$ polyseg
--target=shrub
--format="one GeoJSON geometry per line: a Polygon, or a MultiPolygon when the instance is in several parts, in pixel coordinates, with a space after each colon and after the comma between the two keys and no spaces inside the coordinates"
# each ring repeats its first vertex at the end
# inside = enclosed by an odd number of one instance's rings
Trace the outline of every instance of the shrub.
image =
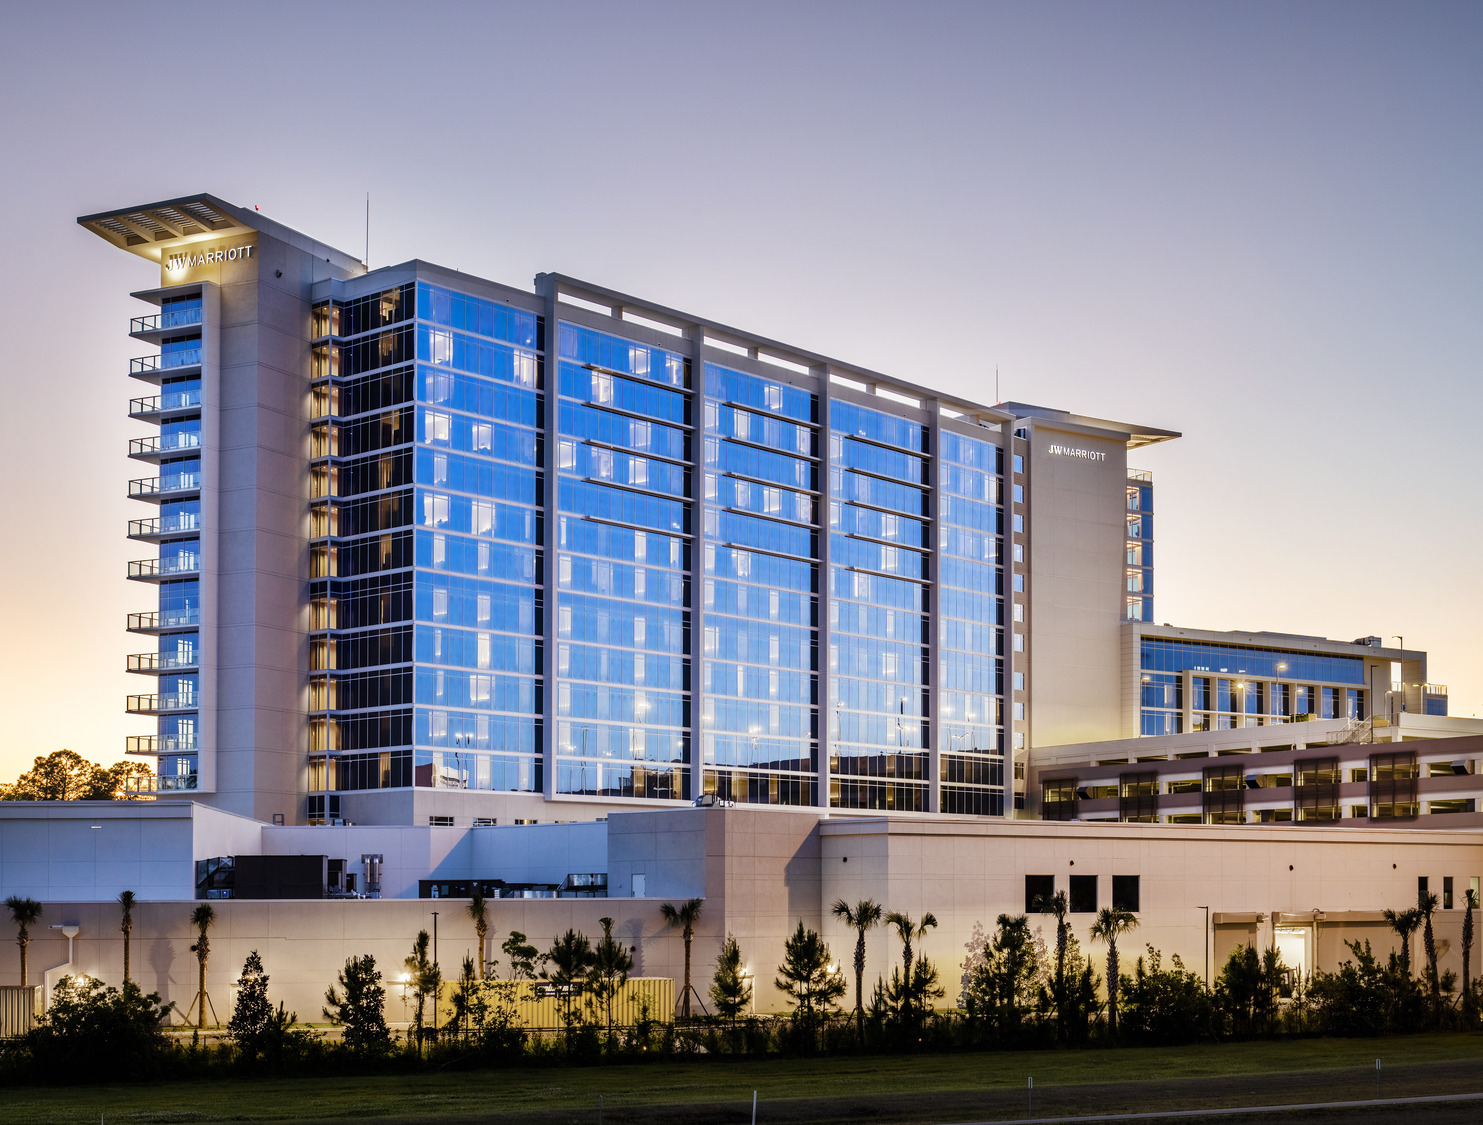
{"type": "Polygon", "coordinates": [[[160,1024],[174,1005],[161,1003],[157,993],[145,995],[133,982],[126,982],[121,992],[89,977],[63,977],[54,990],[52,1005],[36,1027],[24,1036],[19,1050],[5,1055],[8,1078],[45,1083],[115,1082],[151,1080],[160,1077],[173,1050],[160,1024]]]}

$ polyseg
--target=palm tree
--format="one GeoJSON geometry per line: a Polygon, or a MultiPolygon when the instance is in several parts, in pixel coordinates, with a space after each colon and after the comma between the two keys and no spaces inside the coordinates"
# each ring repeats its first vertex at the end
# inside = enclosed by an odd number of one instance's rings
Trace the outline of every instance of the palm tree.
{"type": "Polygon", "coordinates": [[[1410,961],[1410,948],[1411,936],[1422,923],[1421,912],[1415,908],[1399,912],[1388,908],[1381,913],[1383,918],[1401,939],[1401,965],[1404,977],[1408,982],[1411,978],[1410,961]]]}
{"type": "Polygon", "coordinates": [[[130,940],[133,922],[132,915],[133,909],[136,904],[136,895],[130,890],[120,891],[117,901],[121,910],[121,922],[120,929],[123,935],[123,979],[126,984],[130,981],[130,940]]]}
{"type": "Polygon", "coordinates": [[[910,982],[913,957],[913,940],[923,940],[928,929],[937,927],[938,922],[933,914],[929,912],[924,914],[920,923],[913,923],[909,916],[899,912],[891,912],[883,916],[882,920],[885,924],[894,928],[903,943],[903,980],[910,982]]]}
{"type": "Polygon", "coordinates": [[[1470,966],[1471,951],[1474,937],[1473,911],[1477,903],[1477,893],[1470,889],[1465,892],[1465,911],[1462,932],[1462,1001],[1465,1026],[1471,1026],[1472,1004],[1470,966]]]}
{"type": "Polygon", "coordinates": [[[1054,981],[1056,990],[1057,1003],[1060,1003],[1064,974],[1065,957],[1070,930],[1068,898],[1066,892],[1062,891],[1051,895],[1037,895],[1032,902],[1032,909],[1038,912],[1053,914],[1057,922],[1056,941],[1056,964],[1054,981]]]}
{"type": "Polygon", "coordinates": [[[214,908],[205,902],[193,909],[190,922],[198,929],[197,944],[191,948],[197,955],[199,974],[198,997],[199,1004],[197,1029],[204,1029],[207,1000],[205,985],[209,947],[208,930],[215,920],[214,908]]]}
{"type": "Polygon", "coordinates": [[[847,925],[857,931],[854,959],[857,1029],[862,1043],[864,1035],[863,1024],[863,975],[866,957],[866,931],[880,923],[883,912],[882,907],[872,899],[861,900],[852,908],[841,898],[832,905],[832,914],[844,920],[847,925]]]}
{"type": "Polygon", "coordinates": [[[28,947],[30,939],[29,928],[40,919],[42,912],[42,905],[34,899],[11,895],[4,902],[18,931],[17,944],[20,950],[21,987],[28,987],[28,947]]]}
{"type": "Polygon", "coordinates": [[[469,916],[473,922],[478,941],[478,979],[483,980],[486,975],[486,946],[488,927],[486,899],[481,889],[476,886],[471,894],[467,909],[469,916]]]}
{"type": "Polygon", "coordinates": [[[699,919],[704,903],[703,898],[693,898],[683,903],[677,908],[669,903],[663,903],[660,908],[662,916],[668,924],[680,926],[684,949],[684,987],[678,1008],[679,1018],[690,1018],[690,996],[693,990],[691,984],[691,947],[695,925],[699,919]]]}
{"type": "Polygon", "coordinates": [[[1424,943],[1427,959],[1427,983],[1431,995],[1436,1018],[1440,1019],[1441,1011],[1441,996],[1438,969],[1438,956],[1433,927],[1433,915],[1439,904],[1439,898],[1435,893],[1419,892],[1416,912],[1421,916],[1424,926],[1423,931],[1424,943]]]}
{"type": "Polygon", "coordinates": [[[1107,968],[1107,980],[1109,1027],[1110,1033],[1115,1036],[1117,1032],[1118,959],[1116,942],[1119,935],[1130,931],[1139,925],[1139,920],[1131,911],[1112,907],[1103,907],[1099,913],[1090,933],[1091,939],[1105,941],[1108,945],[1107,968]]]}

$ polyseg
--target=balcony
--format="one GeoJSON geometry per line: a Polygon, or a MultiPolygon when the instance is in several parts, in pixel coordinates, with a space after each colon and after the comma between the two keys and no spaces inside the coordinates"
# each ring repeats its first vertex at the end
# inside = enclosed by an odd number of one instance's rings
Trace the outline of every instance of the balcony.
{"type": "Polygon", "coordinates": [[[149,635],[158,635],[167,632],[198,628],[200,624],[200,616],[198,608],[186,610],[156,611],[129,614],[127,620],[127,631],[149,635]]]}
{"type": "Polygon", "coordinates": [[[202,349],[198,346],[154,355],[136,357],[130,360],[130,374],[138,376],[143,375],[152,375],[159,372],[200,365],[202,361],[202,349]]]}
{"type": "Polygon", "coordinates": [[[203,309],[195,308],[175,309],[148,316],[130,318],[130,336],[158,344],[160,336],[164,333],[201,325],[203,321],[203,309]]]}
{"type": "Polygon", "coordinates": [[[199,513],[186,512],[147,519],[130,521],[128,527],[128,537],[135,540],[158,542],[174,539],[191,538],[199,535],[200,525],[199,513]]]}
{"type": "Polygon", "coordinates": [[[149,735],[127,736],[126,741],[126,754],[133,756],[154,756],[193,753],[197,752],[198,742],[195,733],[176,735],[149,735]]]}
{"type": "Polygon", "coordinates": [[[193,473],[179,473],[161,477],[136,479],[129,482],[128,494],[130,498],[144,500],[150,502],[161,502],[165,500],[185,498],[200,491],[200,472],[193,473]]]}
{"type": "Polygon", "coordinates": [[[126,698],[126,711],[131,714],[161,714],[184,711],[193,711],[199,708],[198,697],[194,692],[184,694],[149,694],[131,695],[126,698]]]}
{"type": "Polygon", "coordinates": [[[156,421],[168,415],[187,414],[199,411],[201,404],[201,391],[197,388],[184,391],[178,391],[152,396],[138,397],[131,400],[129,413],[131,418],[142,420],[156,421]]]}
{"type": "Polygon", "coordinates": [[[197,657],[193,651],[183,653],[177,652],[152,652],[128,655],[127,660],[127,672],[143,674],[173,674],[197,670],[199,666],[197,657]]]}
{"type": "Polygon", "coordinates": [[[131,439],[129,446],[129,457],[149,461],[158,461],[165,457],[199,449],[201,445],[201,438],[199,432],[181,432],[177,433],[155,435],[145,438],[131,439]]]}
{"type": "Polygon", "coordinates": [[[128,578],[139,581],[156,582],[177,578],[197,576],[201,570],[199,556],[193,554],[163,559],[147,559],[132,561],[128,563],[128,578]]]}
{"type": "Polygon", "coordinates": [[[129,792],[138,793],[157,793],[187,791],[197,790],[197,773],[180,775],[157,775],[129,778],[126,783],[129,792]]]}

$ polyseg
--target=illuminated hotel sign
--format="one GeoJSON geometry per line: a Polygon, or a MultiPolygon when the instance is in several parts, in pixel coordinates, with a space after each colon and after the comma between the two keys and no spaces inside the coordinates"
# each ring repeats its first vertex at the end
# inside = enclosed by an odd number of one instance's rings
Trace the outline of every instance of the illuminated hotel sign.
{"type": "Polygon", "coordinates": [[[1048,452],[1052,455],[1070,457],[1093,461],[1106,461],[1106,452],[1096,451],[1058,445],[1048,445],[1048,452]]]}
{"type": "Polygon", "coordinates": [[[190,250],[174,254],[166,259],[165,270],[172,271],[249,258],[254,247],[251,243],[239,246],[211,248],[197,252],[190,250]]]}

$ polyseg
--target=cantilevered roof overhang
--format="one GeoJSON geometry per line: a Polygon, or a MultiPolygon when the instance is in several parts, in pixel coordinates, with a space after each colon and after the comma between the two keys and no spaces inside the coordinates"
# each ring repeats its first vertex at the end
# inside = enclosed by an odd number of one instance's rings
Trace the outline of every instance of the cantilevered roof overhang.
{"type": "Polygon", "coordinates": [[[1000,409],[1011,412],[1018,418],[1031,418],[1044,421],[1053,425],[1058,423],[1084,429],[1124,435],[1129,450],[1182,437],[1181,432],[1080,415],[1055,409],[1014,402],[1000,403],[1000,409]]]}
{"type": "Polygon", "coordinates": [[[167,251],[201,241],[259,231],[353,273],[365,272],[365,265],[358,259],[263,216],[260,212],[236,206],[205,193],[78,217],[77,223],[120,248],[160,264],[167,251]]]}

